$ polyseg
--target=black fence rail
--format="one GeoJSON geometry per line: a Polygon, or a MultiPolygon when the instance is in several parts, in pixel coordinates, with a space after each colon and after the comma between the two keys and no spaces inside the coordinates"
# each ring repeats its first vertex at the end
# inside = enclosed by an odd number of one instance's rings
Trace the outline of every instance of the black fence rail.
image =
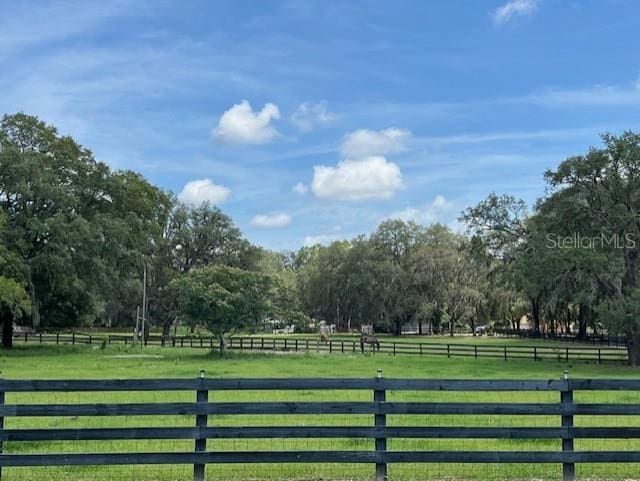
{"type": "Polygon", "coordinates": [[[199,378],[190,379],[56,380],[0,380],[0,440],[6,449],[0,456],[0,468],[49,466],[193,464],[193,480],[204,481],[206,464],[230,463],[364,463],[375,465],[375,481],[387,480],[387,465],[397,463],[561,463],[564,481],[575,480],[575,463],[640,463],[640,450],[574,451],[574,439],[640,439],[640,428],[604,422],[602,427],[575,427],[573,422],[576,415],[619,416],[640,416],[640,403],[575,403],[575,391],[640,391],[640,380],[563,379],[559,380],[451,380],[363,378],[328,378],[230,379],[206,378],[202,372],[199,378]],[[194,440],[194,450],[188,452],[116,452],[66,453],[39,452],[27,454],[20,448],[16,453],[7,452],[8,443],[34,444],[42,450],[44,441],[103,440],[150,440],[186,439],[194,440]],[[7,419],[33,416],[49,418],[98,416],[102,417],[155,416],[161,415],[194,415],[194,424],[186,426],[91,428],[6,429],[7,419]],[[5,404],[5,393],[53,393],[125,392],[133,397],[139,392],[193,391],[195,402],[112,403],[90,404],[5,404]],[[539,451],[491,451],[447,450],[438,451],[388,450],[387,440],[395,438],[430,439],[557,439],[559,449],[539,451]],[[293,450],[267,451],[207,450],[207,439],[249,439],[319,438],[360,438],[374,441],[372,450],[350,451],[318,450],[293,450]],[[387,415],[408,417],[425,414],[446,415],[558,416],[558,425],[554,427],[492,427],[387,425],[387,415]],[[497,403],[461,402],[397,402],[386,397],[403,391],[423,392],[557,392],[558,402],[497,403]],[[209,391],[297,391],[308,398],[308,391],[321,391],[325,400],[327,391],[369,391],[371,401],[345,402],[211,402],[209,391]],[[329,417],[333,415],[371,415],[371,423],[367,425],[308,425],[292,423],[286,426],[261,425],[257,426],[215,426],[215,416],[239,416],[248,414],[260,416],[318,414],[329,417]]]}
{"type": "Polygon", "coordinates": [[[587,335],[583,337],[579,337],[574,334],[564,334],[548,332],[537,333],[530,329],[523,329],[519,330],[499,328],[494,328],[492,333],[496,336],[529,339],[535,339],[553,341],[568,343],[576,343],[606,346],[619,348],[627,346],[627,340],[625,336],[592,335],[587,335]]]}
{"type": "MultiPolygon", "coordinates": [[[[380,339],[379,348],[373,348],[369,345],[362,346],[358,338],[348,339],[331,339],[325,342],[316,337],[312,338],[292,337],[271,337],[240,336],[228,338],[227,348],[231,350],[246,351],[352,353],[367,353],[397,355],[440,356],[451,358],[488,358],[508,360],[553,360],[561,362],[628,363],[628,354],[625,347],[615,347],[568,345],[512,345],[422,342],[396,342],[380,339]]],[[[14,336],[15,342],[48,344],[131,345],[135,342],[133,337],[124,335],[86,334],[67,334],[25,333],[14,336]]],[[[201,348],[219,350],[219,342],[213,337],[179,336],[148,336],[144,345],[183,348],[201,348]]]]}

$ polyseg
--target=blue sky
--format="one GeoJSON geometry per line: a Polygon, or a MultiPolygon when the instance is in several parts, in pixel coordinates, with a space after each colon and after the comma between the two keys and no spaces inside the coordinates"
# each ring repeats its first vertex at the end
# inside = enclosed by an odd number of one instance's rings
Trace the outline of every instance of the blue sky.
{"type": "Polygon", "coordinates": [[[186,203],[209,199],[231,216],[251,241],[278,250],[370,232],[384,218],[395,217],[454,225],[460,211],[494,191],[511,193],[532,203],[544,193],[543,171],[599,142],[598,133],[640,129],[640,48],[638,37],[640,2],[617,0],[572,1],[548,0],[446,1],[282,1],[13,1],[4,3],[0,16],[0,113],[22,111],[38,116],[79,140],[110,166],[141,171],[149,180],[180,195],[186,203]]]}

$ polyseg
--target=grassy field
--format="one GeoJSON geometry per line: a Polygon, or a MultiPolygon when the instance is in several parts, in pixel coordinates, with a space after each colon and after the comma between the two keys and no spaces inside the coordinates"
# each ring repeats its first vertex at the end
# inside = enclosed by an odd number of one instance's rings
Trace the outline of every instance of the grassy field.
{"type": "MultiPolygon", "coordinates": [[[[507,361],[480,359],[449,359],[440,357],[298,354],[230,354],[223,358],[198,350],[148,348],[143,351],[134,348],[114,347],[103,350],[85,346],[20,346],[12,351],[0,353],[0,369],[4,378],[123,378],[196,377],[202,368],[209,377],[373,377],[379,368],[385,377],[456,378],[512,378],[558,379],[567,367],[572,377],[639,378],[640,371],[619,365],[577,364],[568,366],[554,361],[507,361]]],[[[444,465],[390,465],[389,474],[393,480],[439,480],[560,479],[562,469],[556,465],[444,465]]],[[[2,470],[4,480],[85,480],[170,481],[191,479],[191,466],[125,466],[105,468],[18,468],[2,470]]],[[[371,479],[373,466],[325,465],[242,465],[208,466],[208,480],[284,479],[321,480],[371,479]]],[[[5,452],[41,452],[192,451],[193,441],[128,441],[4,444],[5,452]]],[[[6,428],[58,427],[193,426],[195,419],[187,416],[166,417],[6,419],[6,428]]],[[[390,440],[389,449],[558,450],[561,442],[554,440],[405,440],[390,440]]],[[[6,403],[131,402],[193,401],[195,393],[152,393],[60,394],[9,394],[6,403]]],[[[529,426],[559,426],[558,416],[517,417],[511,416],[389,416],[388,425],[529,426]]],[[[373,441],[338,439],[322,440],[241,440],[209,441],[208,450],[347,449],[373,449],[373,441]]],[[[285,425],[293,422],[311,425],[371,425],[371,416],[350,415],[300,416],[210,416],[209,425],[285,425]]],[[[389,401],[555,402],[558,393],[428,393],[388,393],[389,401]]],[[[211,393],[211,399],[217,401],[257,401],[300,400],[311,401],[370,400],[370,392],[254,392],[211,393]]],[[[640,479],[640,465],[577,465],[578,479],[640,479]]],[[[576,402],[621,402],[640,403],[640,394],[602,392],[598,393],[576,393],[576,402]]],[[[574,420],[577,426],[615,425],[640,427],[640,417],[578,417],[574,420]]],[[[596,440],[577,440],[576,449],[640,449],[640,441],[596,440]]]]}

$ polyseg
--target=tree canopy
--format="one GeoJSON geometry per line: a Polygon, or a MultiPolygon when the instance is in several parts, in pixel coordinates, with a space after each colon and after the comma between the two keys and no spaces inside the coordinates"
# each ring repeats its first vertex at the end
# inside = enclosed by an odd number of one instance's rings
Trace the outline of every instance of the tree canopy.
{"type": "Polygon", "coordinates": [[[3,345],[10,346],[13,324],[26,324],[38,330],[97,325],[133,327],[146,278],[145,311],[149,321],[166,335],[179,323],[206,325],[220,339],[239,329],[257,330],[269,322],[295,324],[305,329],[324,321],[344,331],[357,330],[363,325],[398,334],[408,325],[425,334],[476,330],[479,325],[520,329],[522,320],[528,320],[533,333],[574,333],[580,337],[599,332],[628,337],[631,362],[640,364],[640,134],[603,135],[602,145],[567,159],[544,174],[548,187],[544,196],[531,206],[511,195],[494,193],[460,214],[460,226],[426,225],[396,219],[384,220],[370,235],[302,248],[293,252],[274,252],[250,244],[230,217],[214,205],[184,205],[173,194],[152,184],[137,172],[116,170],[95,158],[90,150],[35,117],[20,113],[4,116],[0,122],[0,312],[3,328],[3,345]]]}

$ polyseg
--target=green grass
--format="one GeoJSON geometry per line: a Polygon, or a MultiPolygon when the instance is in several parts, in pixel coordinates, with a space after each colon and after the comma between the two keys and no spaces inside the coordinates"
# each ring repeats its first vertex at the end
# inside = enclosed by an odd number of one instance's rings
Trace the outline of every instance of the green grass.
{"type": "MultiPolygon", "coordinates": [[[[197,377],[201,368],[211,377],[373,377],[379,368],[385,377],[445,378],[558,379],[567,367],[572,377],[640,378],[640,371],[624,366],[580,363],[568,366],[554,361],[511,361],[386,355],[258,354],[230,354],[223,358],[201,350],[148,348],[141,353],[159,357],[115,357],[141,354],[140,348],[113,347],[103,350],[85,346],[21,346],[0,355],[0,369],[5,378],[44,379],[197,377]]],[[[561,469],[556,465],[390,465],[390,479],[415,480],[440,480],[561,479],[561,469]]],[[[167,481],[192,479],[191,466],[124,466],[120,467],[57,468],[8,468],[2,473],[5,480],[86,480],[167,481]]],[[[207,473],[210,480],[287,479],[372,479],[372,466],[324,465],[234,465],[208,466],[207,473]]],[[[97,442],[31,443],[5,443],[5,452],[16,453],[57,452],[192,451],[193,441],[103,441],[97,442]]],[[[196,420],[188,416],[165,417],[87,418],[7,418],[5,428],[175,426],[192,426],[196,420]]],[[[6,403],[139,402],[193,401],[196,393],[26,393],[7,395],[6,403]]],[[[559,418],[551,416],[450,416],[389,416],[388,425],[559,426],[559,418]]],[[[554,440],[400,440],[389,441],[389,449],[558,450],[561,442],[554,440]]],[[[209,450],[352,449],[373,449],[373,441],[340,439],[320,440],[229,440],[208,442],[209,450]]],[[[393,401],[557,402],[558,393],[488,393],[390,392],[387,399],[393,401]]],[[[209,425],[273,425],[295,424],[371,425],[371,416],[349,415],[326,416],[210,416],[209,425]]],[[[371,393],[353,391],[249,392],[210,393],[211,399],[217,401],[255,401],[300,400],[311,401],[370,400],[371,393]]],[[[577,465],[578,479],[638,479],[639,465],[577,465]]],[[[640,403],[640,393],[576,393],[576,402],[621,402],[640,403]]],[[[640,426],[640,417],[583,417],[575,418],[576,426],[595,426],[599,425],[640,426]]],[[[575,449],[640,449],[640,441],[578,440],[575,449]]]]}

